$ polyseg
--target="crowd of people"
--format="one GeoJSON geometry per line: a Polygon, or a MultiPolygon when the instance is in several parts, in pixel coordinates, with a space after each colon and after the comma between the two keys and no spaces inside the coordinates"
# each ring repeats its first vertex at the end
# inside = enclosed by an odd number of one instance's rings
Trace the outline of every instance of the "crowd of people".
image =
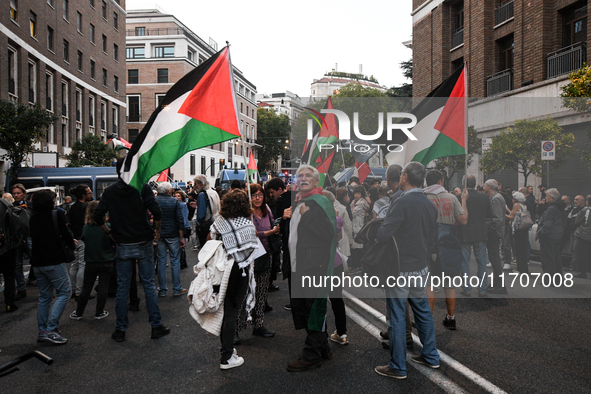
{"type": "MultiPolygon", "coordinates": [[[[25,201],[26,189],[22,184],[13,184],[0,205],[0,218],[12,206],[28,217],[30,234],[16,245],[6,241],[10,234],[0,233],[1,272],[4,276],[6,312],[17,311],[16,302],[27,297],[23,258],[30,255],[29,284],[40,288],[37,312],[38,341],[64,345],[68,340],[59,331],[59,320],[72,297],[77,305],[68,318],[81,320],[94,288],[97,299],[94,319],[103,319],[110,314],[105,308],[108,296],[115,296],[116,325],[111,339],[124,342],[129,324],[128,311],[138,311],[137,276],[142,285],[153,340],[171,333],[163,323],[157,298],[169,296],[167,274],[170,266],[173,297],[188,296],[190,301],[209,302],[203,297],[215,297],[216,308],[197,312],[215,318],[213,326],[221,341],[220,369],[227,370],[245,363],[236,351],[242,330],[252,329],[252,335],[271,339],[274,335],[264,315],[273,308],[267,303],[268,293],[277,290],[278,275],[289,282],[290,298],[284,308],[292,312],[295,329],[305,329],[307,333],[301,356],[287,366],[287,371],[298,372],[316,368],[332,357],[329,340],[342,346],[349,343],[346,314],[341,288],[304,289],[304,276],[363,275],[365,257],[373,244],[395,244],[392,260],[399,277],[439,275],[469,276],[472,252],[476,260],[479,298],[508,292],[498,279],[488,286],[487,261],[495,279],[514,266],[517,273],[529,275],[530,229],[536,221],[543,272],[554,275],[573,268],[583,279],[591,269],[591,196],[571,198],[540,185],[541,198],[535,199],[531,185],[512,192],[491,178],[479,189],[474,176],[466,176],[463,187],[447,192],[443,174],[436,170],[427,171],[420,163],[411,162],[404,167],[390,166],[383,181],[376,179],[363,183],[353,175],[346,184],[319,186],[320,175],[314,167],[303,165],[297,170],[297,184],[287,184],[280,178],[272,178],[265,184],[234,181],[229,190],[213,190],[204,175],[198,175],[187,190],[175,190],[169,182],[161,182],[155,191],[147,184],[139,191],[120,180],[106,189],[96,202],[89,187],[80,184],[69,192],[75,201],[55,207],[55,194],[48,189],[34,193],[30,202],[25,201]],[[223,246],[225,270],[215,291],[199,293],[182,284],[180,270],[187,267],[187,249],[199,252],[199,260],[219,263],[215,246],[207,247],[210,240],[223,246]],[[328,299],[334,312],[335,330],[328,330],[326,323],[328,299]],[[563,267],[561,251],[568,245],[572,251],[572,262],[563,267]]],[[[436,288],[409,282],[404,286],[386,287],[388,330],[380,333],[390,351],[389,364],[375,368],[378,374],[398,379],[406,378],[406,350],[412,349],[411,320],[415,324],[424,349],[411,360],[435,369],[440,367],[433,320],[436,288]]],[[[456,286],[443,285],[446,310],[443,325],[450,330],[456,330],[456,286]]],[[[466,297],[472,297],[472,282],[462,283],[460,293],[466,297]]]]}

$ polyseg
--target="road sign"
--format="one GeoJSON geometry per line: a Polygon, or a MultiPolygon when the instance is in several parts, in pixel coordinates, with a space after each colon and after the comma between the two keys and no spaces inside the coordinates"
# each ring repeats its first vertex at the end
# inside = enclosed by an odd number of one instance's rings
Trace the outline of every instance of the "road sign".
{"type": "Polygon", "coordinates": [[[541,150],[541,159],[544,160],[555,160],[556,153],[555,152],[555,142],[556,141],[553,140],[549,141],[542,141],[541,144],[542,149],[541,150]]]}
{"type": "Polygon", "coordinates": [[[492,143],[493,138],[489,138],[491,137],[487,138],[483,138],[482,141],[482,153],[483,153],[490,149],[490,146],[492,143]]]}

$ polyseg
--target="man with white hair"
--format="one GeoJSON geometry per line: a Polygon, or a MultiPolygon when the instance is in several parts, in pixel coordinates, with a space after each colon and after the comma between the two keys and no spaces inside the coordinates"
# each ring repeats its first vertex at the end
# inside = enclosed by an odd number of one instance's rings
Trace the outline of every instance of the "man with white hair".
{"type": "Polygon", "coordinates": [[[197,234],[201,248],[205,244],[211,225],[219,213],[220,207],[220,202],[218,194],[210,188],[206,175],[197,175],[194,179],[194,191],[198,193],[197,200],[197,212],[195,222],[196,222],[197,234]]]}
{"type": "Polygon", "coordinates": [[[168,256],[170,253],[170,261],[173,290],[173,296],[179,296],[187,293],[188,290],[182,287],[180,277],[180,260],[181,248],[185,246],[183,237],[184,223],[182,212],[182,208],[178,200],[172,196],[173,190],[172,185],[168,182],[163,182],[158,185],[156,200],[161,208],[162,214],[160,236],[157,242],[158,268],[158,279],[159,283],[158,294],[161,298],[167,295],[167,277],[166,273],[168,256]]]}
{"type": "Polygon", "coordinates": [[[540,255],[543,272],[552,275],[557,273],[562,274],[562,266],[560,244],[564,228],[566,215],[565,210],[566,203],[562,200],[559,191],[554,188],[546,190],[546,203],[549,205],[542,215],[538,223],[538,227],[536,237],[540,242],[540,255]]]}
{"type": "Polygon", "coordinates": [[[505,224],[505,218],[506,204],[504,199],[499,192],[499,186],[496,180],[490,179],[484,183],[484,191],[489,197],[491,212],[491,218],[487,221],[489,225],[488,228],[487,247],[488,257],[493,269],[495,277],[492,281],[492,285],[488,290],[489,293],[498,294],[507,294],[506,288],[501,286],[501,275],[503,275],[503,266],[500,257],[500,241],[504,238],[505,224]]]}

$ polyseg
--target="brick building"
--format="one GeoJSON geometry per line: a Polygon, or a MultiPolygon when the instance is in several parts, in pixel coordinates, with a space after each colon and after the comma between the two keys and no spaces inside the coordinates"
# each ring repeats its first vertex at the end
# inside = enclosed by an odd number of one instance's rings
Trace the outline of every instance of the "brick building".
{"type": "MultiPolygon", "coordinates": [[[[60,166],[64,166],[66,162],[64,155],[70,153],[73,142],[90,133],[101,136],[105,141],[110,133],[116,133],[126,138],[125,126],[125,59],[123,51],[125,47],[125,0],[1,0],[2,10],[0,14],[0,98],[30,105],[38,103],[59,118],[48,131],[46,138],[36,147],[42,152],[58,152],[60,166]]],[[[0,170],[6,170],[10,163],[0,163],[0,170]]]]}
{"type": "MultiPolygon", "coordinates": [[[[169,89],[186,74],[218,51],[217,43],[210,39],[208,43],[195,34],[174,16],[157,9],[128,10],[126,22],[127,94],[127,123],[130,142],[133,142],[169,89]]],[[[250,149],[257,158],[255,139],[257,135],[256,108],[256,87],[244,77],[241,71],[234,66],[235,89],[237,96],[237,103],[240,114],[240,125],[244,141],[234,140],[204,148],[188,153],[170,169],[174,180],[191,181],[197,173],[207,175],[212,185],[220,169],[222,158],[228,167],[240,167],[247,164],[250,149]]]]}
{"type": "MultiPolygon", "coordinates": [[[[413,93],[415,97],[424,97],[466,61],[468,65],[468,94],[471,98],[469,109],[469,124],[476,127],[480,137],[492,137],[518,119],[537,119],[548,116],[556,119],[566,132],[573,132],[577,141],[586,142],[587,119],[560,108],[559,89],[568,82],[568,73],[582,67],[588,56],[587,38],[589,27],[587,0],[530,0],[524,1],[508,0],[413,0],[413,93]],[[534,107],[532,111],[506,111],[508,107],[520,109],[520,105],[534,107]]],[[[574,157],[563,168],[550,170],[552,185],[567,193],[591,193],[591,180],[580,183],[582,171],[588,171],[588,167],[579,160],[581,150],[577,150],[574,157]]],[[[487,174],[514,188],[523,182],[513,170],[499,174],[487,174]]],[[[468,172],[478,175],[480,185],[485,176],[478,171],[478,156],[468,172]]],[[[528,183],[539,184],[546,180],[545,176],[528,183]]],[[[578,149],[584,144],[576,144],[578,149]]]]}

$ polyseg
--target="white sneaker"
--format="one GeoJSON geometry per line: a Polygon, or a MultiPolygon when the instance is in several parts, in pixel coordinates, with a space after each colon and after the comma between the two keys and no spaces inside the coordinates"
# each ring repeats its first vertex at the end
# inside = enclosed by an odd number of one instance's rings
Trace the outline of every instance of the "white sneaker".
{"type": "Polygon", "coordinates": [[[503,270],[510,270],[511,268],[511,264],[507,263],[505,263],[503,267],[503,270]]]}
{"type": "Polygon", "coordinates": [[[330,340],[334,342],[342,345],[346,345],[349,343],[347,334],[344,334],[340,336],[338,335],[337,331],[333,331],[335,332],[330,336],[330,340]]]}
{"type": "Polygon", "coordinates": [[[233,354],[230,359],[228,359],[226,363],[221,363],[220,365],[220,369],[225,370],[241,366],[244,362],[244,359],[236,354],[233,354]]]}
{"type": "Polygon", "coordinates": [[[492,268],[492,264],[490,262],[486,264],[486,267],[491,268],[492,268]]]}

